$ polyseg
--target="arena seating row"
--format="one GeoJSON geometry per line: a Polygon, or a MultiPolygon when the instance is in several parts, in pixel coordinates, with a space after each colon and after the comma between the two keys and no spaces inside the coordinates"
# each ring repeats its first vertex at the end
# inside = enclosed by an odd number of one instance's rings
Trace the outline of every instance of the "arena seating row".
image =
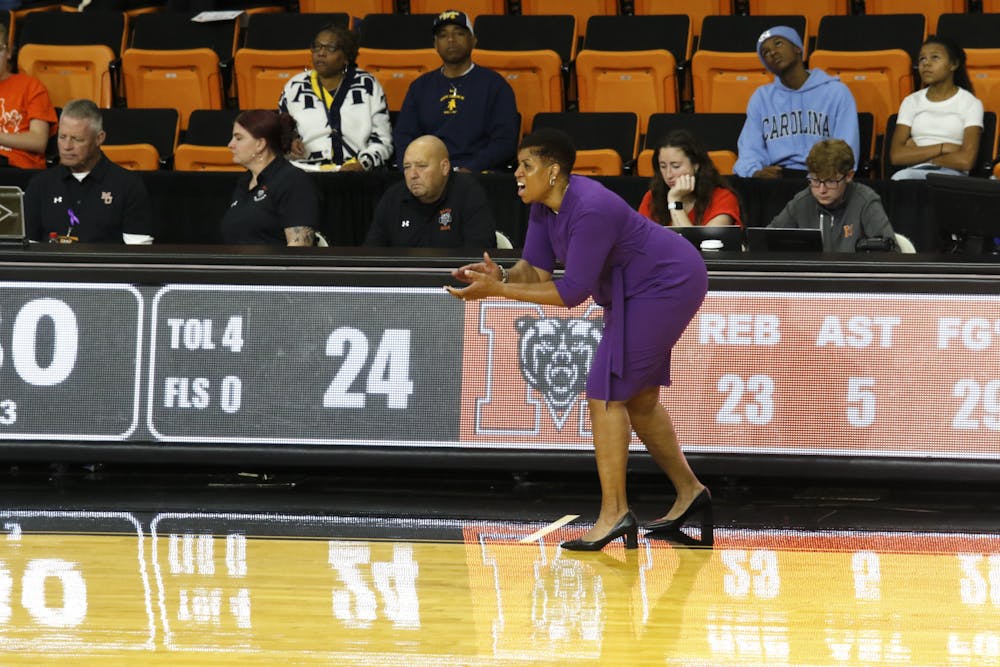
{"type": "MultiPolygon", "coordinates": [[[[687,15],[627,16],[591,16],[579,52],[577,48],[575,17],[554,15],[481,15],[476,17],[477,62],[505,74],[514,88],[522,118],[522,132],[530,131],[536,115],[576,108],[585,112],[636,112],[641,136],[651,115],[689,109],[705,113],[742,113],[753,90],[771,79],[754,51],[758,34],[776,21],[793,25],[804,35],[810,31],[806,15],[770,16],[707,16],[702,23],[699,48],[692,55],[693,23],[687,15]]],[[[166,12],[140,14],[128,19],[127,12],[34,12],[20,19],[14,48],[20,69],[43,79],[57,107],[72,97],[89,97],[105,107],[156,108],[169,104],[178,109],[182,131],[194,109],[272,107],[286,79],[310,65],[307,45],[319,23],[353,21],[347,13],[316,15],[296,13],[255,13],[241,33],[237,19],[194,23],[191,14],[166,12]]],[[[882,135],[903,97],[914,90],[913,64],[929,25],[923,14],[893,15],[828,15],[821,18],[809,64],[837,75],[853,90],[860,111],[873,114],[876,136],[882,135]]],[[[391,110],[398,110],[410,82],[420,74],[439,65],[439,57],[429,45],[427,14],[370,14],[361,22],[359,63],[383,81],[391,110]]],[[[969,70],[988,111],[1000,108],[1000,14],[941,14],[937,29],[969,45],[969,70]]]]}
{"type": "MultiPolygon", "coordinates": [[[[650,177],[655,173],[654,150],[658,142],[674,129],[687,129],[701,139],[721,174],[730,175],[737,156],[737,142],[746,115],[741,113],[687,113],[653,114],[645,120],[646,134],[639,133],[640,120],[634,112],[555,112],[536,114],[532,128],[554,127],[564,130],[573,138],[578,150],[575,173],[604,176],[631,175],[650,177]]],[[[233,122],[240,111],[231,109],[193,111],[186,130],[181,132],[178,112],[173,109],[114,109],[102,109],[106,134],[104,150],[110,159],[128,168],[143,170],[170,169],[181,171],[239,171],[228,148],[233,122]]],[[[889,177],[893,170],[874,133],[874,121],[870,113],[858,113],[862,152],[859,158],[859,178],[889,177]]],[[[972,175],[989,176],[993,168],[996,127],[996,113],[986,112],[980,154],[972,175]]],[[[49,164],[55,164],[57,152],[53,138],[47,152],[49,164]]],[[[895,121],[894,114],[890,119],[890,134],[895,121]]]]}
{"type": "MultiPolygon", "coordinates": [[[[684,124],[699,125],[694,119],[741,115],[753,90],[771,79],[754,51],[758,34],[776,21],[795,26],[804,36],[816,32],[810,64],[839,75],[852,90],[862,112],[863,146],[863,175],[887,174],[879,148],[901,99],[914,89],[915,56],[930,25],[968,45],[970,72],[988,111],[1000,109],[1000,14],[944,13],[946,9],[964,9],[963,1],[913,6],[926,14],[848,15],[848,2],[812,3],[807,14],[773,15],[791,3],[748,3],[749,15],[729,15],[720,2],[717,15],[637,15],[651,6],[631,5],[636,15],[617,15],[617,2],[573,3],[578,15],[537,15],[546,3],[521,3],[519,15],[504,14],[505,3],[486,0],[463,8],[476,12],[477,62],[506,74],[517,95],[524,134],[539,124],[559,125],[573,133],[583,150],[580,172],[597,174],[648,173],[649,155],[643,153],[662,134],[649,128],[650,119],[688,109],[696,112],[684,124]],[[600,117],[591,114],[615,114],[604,118],[623,138],[611,141],[611,132],[592,132],[600,117]],[[587,19],[585,32],[578,36],[580,13],[587,19]],[[637,131],[629,132],[630,114],[638,121],[637,131]],[[699,43],[693,52],[697,27],[699,43]]],[[[44,80],[57,107],[73,97],[90,97],[106,108],[155,109],[169,104],[178,110],[179,125],[171,144],[160,139],[134,142],[156,145],[158,153],[136,161],[125,149],[114,149],[118,159],[132,168],[170,165],[176,146],[204,146],[185,137],[192,111],[271,107],[287,79],[311,63],[307,45],[319,24],[330,22],[357,26],[362,44],[358,62],[384,82],[391,110],[398,109],[409,83],[419,74],[439,65],[439,57],[429,45],[430,14],[378,13],[356,18],[357,9],[385,8],[352,3],[349,12],[322,14],[281,11],[289,7],[243,2],[230,4],[252,11],[244,20],[192,21],[193,13],[148,11],[150,7],[123,7],[127,11],[31,12],[20,17],[13,49],[21,69],[44,80]]],[[[735,159],[735,144],[729,131],[721,142],[711,134],[705,137],[725,173],[735,159]]],[[[180,168],[213,168],[213,150],[182,148],[180,168]]],[[[975,172],[988,175],[997,148],[988,119],[982,155],[975,172]]],[[[407,10],[436,9],[432,3],[410,2],[407,10]]],[[[890,10],[894,3],[870,3],[866,11],[890,10]]],[[[214,167],[231,168],[227,152],[214,167]]],[[[298,9],[323,9],[316,3],[298,9]]]]}
{"type": "MultiPolygon", "coordinates": [[[[154,236],[159,244],[218,244],[222,242],[220,222],[227,208],[239,174],[223,172],[182,172],[161,170],[140,172],[152,199],[154,214],[154,236]]],[[[322,199],[320,230],[333,246],[357,246],[362,243],[377,202],[387,187],[402,177],[400,172],[313,174],[322,199]]],[[[954,208],[948,208],[939,213],[934,210],[926,183],[922,181],[875,181],[865,181],[880,194],[895,229],[910,238],[920,252],[934,252],[946,249],[947,239],[941,234],[942,219],[954,216],[954,208]]],[[[758,179],[733,177],[731,182],[739,194],[746,224],[750,226],[765,226],[805,184],[797,179],[758,179]]],[[[499,228],[519,247],[523,244],[527,226],[527,209],[515,195],[515,182],[512,174],[479,174],[477,178],[486,191],[499,228]]],[[[636,208],[649,186],[649,179],[632,176],[607,177],[597,176],[597,180],[618,193],[636,208]]],[[[0,182],[25,188],[35,171],[0,168],[0,182]]],[[[984,179],[963,179],[994,185],[984,179]]]]}

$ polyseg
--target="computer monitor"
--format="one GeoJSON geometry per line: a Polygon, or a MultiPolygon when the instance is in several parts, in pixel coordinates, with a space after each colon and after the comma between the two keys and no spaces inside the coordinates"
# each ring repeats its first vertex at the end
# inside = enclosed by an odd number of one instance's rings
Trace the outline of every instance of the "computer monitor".
{"type": "Polygon", "coordinates": [[[697,248],[704,251],[742,252],[743,248],[744,238],[743,228],[736,225],[731,226],[706,226],[672,227],[671,229],[681,234],[697,248]],[[714,241],[721,242],[721,246],[716,243],[703,244],[706,241],[714,241]]]}
{"type": "Polygon", "coordinates": [[[756,227],[751,227],[746,229],[749,249],[752,252],[823,252],[822,232],[818,229],[756,227]]]}
{"type": "Polygon", "coordinates": [[[25,237],[25,225],[23,211],[23,192],[18,186],[0,186],[0,243],[22,243],[25,237]]]}
{"type": "Polygon", "coordinates": [[[953,237],[952,252],[991,253],[1000,242],[1000,181],[973,177],[936,174],[929,174],[927,180],[928,194],[933,217],[940,231],[953,237]]]}

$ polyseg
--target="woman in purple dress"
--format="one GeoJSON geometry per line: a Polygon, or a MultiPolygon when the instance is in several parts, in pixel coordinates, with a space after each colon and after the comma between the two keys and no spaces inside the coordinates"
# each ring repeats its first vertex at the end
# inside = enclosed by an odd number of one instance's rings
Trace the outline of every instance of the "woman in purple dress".
{"type": "Polygon", "coordinates": [[[529,225],[522,258],[509,270],[497,264],[485,253],[482,261],[456,269],[452,275],[469,286],[447,290],[465,301],[495,296],[539,304],[574,307],[590,296],[604,308],[604,329],[587,381],[586,389],[602,495],[600,513],[592,529],[578,539],[562,543],[563,549],[596,551],[621,536],[629,548],[636,548],[638,523],[627,502],[626,477],[629,439],[633,428],[658,465],[665,471],[676,490],[676,500],[665,516],[642,526],[651,531],[675,531],[691,516],[702,512],[702,543],[711,544],[711,494],[692,472],[681,450],[668,413],[658,399],[659,387],[670,383],[670,351],[699,308],[707,291],[707,270],[699,252],[684,237],[645,218],[614,193],[592,179],[571,175],[576,150],[566,133],[549,129],[536,131],[521,140],[516,175],[519,198],[530,205],[529,225]],[[559,280],[551,278],[557,262],[565,268],[559,280]]]}

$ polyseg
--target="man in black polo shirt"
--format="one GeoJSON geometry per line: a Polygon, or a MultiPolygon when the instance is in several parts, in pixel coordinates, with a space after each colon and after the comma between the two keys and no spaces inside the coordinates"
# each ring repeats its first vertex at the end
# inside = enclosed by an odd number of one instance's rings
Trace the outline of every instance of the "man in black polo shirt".
{"type": "Polygon", "coordinates": [[[445,144],[437,137],[426,135],[412,141],[406,149],[403,161],[404,182],[391,185],[379,201],[365,241],[366,246],[470,248],[478,250],[496,247],[496,226],[487,195],[474,176],[464,173],[453,172],[445,144]]]}
{"type": "Polygon", "coordinates": [[[30,240],[42,242],[49,240],[51,233],[74,237],[81,242],[152,244],[152,213],[148,195],[140,176],[111,162],[100,149],[105,137],[100,111],[93,101],[81,99],[67,102],[59,119],[58,142],[60,165],[35,175],[29,184],[25,197],[26,234],[30,240]]]}

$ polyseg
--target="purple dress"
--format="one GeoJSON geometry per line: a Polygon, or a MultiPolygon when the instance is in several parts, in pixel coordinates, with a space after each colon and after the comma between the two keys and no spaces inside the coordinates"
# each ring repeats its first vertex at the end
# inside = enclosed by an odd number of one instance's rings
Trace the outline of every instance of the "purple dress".
{"type": "Polygon", "coordinates": [[[699,251],[682,236],[645,218],[618,196],[593,179],[573,175],[558,214],[542,204],[531,205],[523,259],[533,266],[551,273],[557,261],[565,267],[564,276],[553,282],[567,307],[577,306],[590,296],[604,308],[604,331],[587,380],[587,398],[620,401],[627,400],[646,387],[670,384],[670,352],[704,300],[708,282],[706,267],[699,251]]]}

